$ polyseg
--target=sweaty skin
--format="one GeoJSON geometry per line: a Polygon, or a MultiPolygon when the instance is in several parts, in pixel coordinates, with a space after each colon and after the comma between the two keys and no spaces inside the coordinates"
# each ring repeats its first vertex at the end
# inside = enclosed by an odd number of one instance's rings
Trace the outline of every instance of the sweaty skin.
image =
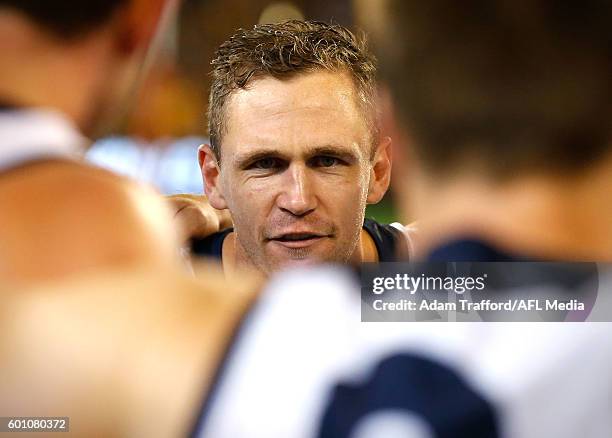
{"type": "Polygon", "coordinates": [[[253,268],[267,274],[281,268],[328,262],[362,261],[369,247],[363,240],[362,227],[366,203],[379,202],[388,187],[390,162],[388,140],[380,142],[373,152],[371,134],[349,75],[343,72],[316,71],[283,80],[267,77],[257,79],[245,89],[232,95],[227,106],[227,131],[222,140],[220,164],[208,148],[203,151],[202,170],[212,207],[230,210],[236,231],[224,242],[223,257],[231,265],[253,268]]]}
{"type": "Polygon", "coordinates": [[[101,169],[81,163],[50,161],[27,165],[27,172],[16,169],[0,176],[0,203],[2,210],[0,218],[0,278],[4,283],[27,284],[82,273],[101,266],[110,267],[149,265],[155,267],[176,264],[177,250],[176,233],[167,206],[157,194],[138,184],[101,169]]]}
{"type": "MultiPolygon", "coordinates": [[[[4,302],[0,315],[0,408],[5,416],[69,416],[70,436],[143,437],[187,436],[201,410],[204,397],[239,321],[257,294],[258,284],[247,276],[232,284],[225,281],[218,266],[200,266],[204,280],[198,281],[168,267],[153,272],[148,267],[137,269],[107,269],[22,289],[0,287],[4,302]]],[[[39,436],[57,436],[55,432],[39,436]]]]}
{"type": "MultiPolygon", "coordinates": [[[[64,277],[102,267],[149,265],[154,269],[159,266],[175,263],[177,242],[170,215],[164,203],[151,191],[121,177],[86,164],[68,160],[42,161],[46,156],[0,174],[0,282],[25,284],[64,277]]],[[[0,6],[0,100],[8,106],[24,109],[49,109],[62,115],[83,135],[93,138],[105,132],[111,119],[122,115],[143,70],[144,59],[155,51],[153,40],[178,2],[161,0],[130,0],[121,3],[106,20],[91,26],[81,34],[67,39],[55,34],[19,8],[0,6]]],[[[62,14],[63,8],[59,7],[51,15],[62,14]]]]}

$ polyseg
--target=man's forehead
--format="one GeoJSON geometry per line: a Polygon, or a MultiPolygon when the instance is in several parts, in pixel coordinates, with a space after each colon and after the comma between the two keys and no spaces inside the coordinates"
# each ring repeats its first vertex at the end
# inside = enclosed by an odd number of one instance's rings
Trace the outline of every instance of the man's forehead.
{"type": "Polygon", "coordinates": [[[298,110],[330,110],[340,112],[345,116],[352,115],[359,110],[356,88],[347,72],[321,70],[317,71],[296,74],[291,77],[280,79],[270,76],[266,76],[253,80],[246,88],[235,91],[228,100],[228,107],[235,115],[242,116],[247,112],[256,110],[270,116],[298,110]]]}
{"type": "Polygon", "coordinates": [[[289,79],[280,80],[272,77],[259,78],[246,89],[237,91],[229,98],[226,110],[227,130],[224,143],[240,143],[248,141],[274,145],[305,142],[320,145],[353,142],[361,143],[368,133],[367,121],[358,103],[354,85],[349,75],[341,72],[332,72],[322,71],[296,75],[289,79]]]}

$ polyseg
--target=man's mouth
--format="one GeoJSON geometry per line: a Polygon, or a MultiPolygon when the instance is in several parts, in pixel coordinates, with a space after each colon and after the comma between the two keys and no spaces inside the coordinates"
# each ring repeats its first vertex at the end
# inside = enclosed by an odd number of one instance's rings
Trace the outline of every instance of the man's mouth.
{"type": "Polygon", "coordinates": [[[307,247],[317,242],[331,236],[324,234],[305,232],[296,232],[290,233],[280,234],[276,236],[269,239],[271,241],[279,244],[286,247],[291,248],[302,248],[307,247]]]}

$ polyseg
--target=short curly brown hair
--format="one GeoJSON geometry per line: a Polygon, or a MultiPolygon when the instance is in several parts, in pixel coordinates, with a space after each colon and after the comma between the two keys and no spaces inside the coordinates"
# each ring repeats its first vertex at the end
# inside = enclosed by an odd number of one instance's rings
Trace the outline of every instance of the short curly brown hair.
{"type": "Polygon", "coordinates": [[[367,47],[366,40],[362,35],[358,37],[343,26],[314,21],[289,20],[280,23],[256,25],[251,29],[240,29],[219,47],[212,62],[213,68],[212,75],[213,79],[209,98],[208,125],[211,147],[218,160],[221,158],[220,145],[227,128],[225,112],[228,99],[232,92],[245,88],[253,79],[264,76],[270,76],[281,79],[289,78],[297,74],[320,70],[345,71],[350,74],[355,84],[360,106],[363,110],[372,134],[372,141],[378,137],[378,112],[376,108],[376,60],[367,47]]]}

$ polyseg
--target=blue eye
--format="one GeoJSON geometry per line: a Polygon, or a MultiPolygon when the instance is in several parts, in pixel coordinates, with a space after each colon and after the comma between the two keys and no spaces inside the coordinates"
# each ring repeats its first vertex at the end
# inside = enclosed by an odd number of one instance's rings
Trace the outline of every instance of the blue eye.
{"type": "Polygon", "coordinates": [[[262,169],[266,170],[273,169],[277,167],[278,167],[278,160],[274,158],[263,158],[253,163],[252,167],[256,169],[262,169]]]}
{"type": "Polygon", "coordinates": [[[316,157],[316,164],[321,167],[332,167],[339,164],[339,159],[333,157],[327,156],[316,157]]]}

